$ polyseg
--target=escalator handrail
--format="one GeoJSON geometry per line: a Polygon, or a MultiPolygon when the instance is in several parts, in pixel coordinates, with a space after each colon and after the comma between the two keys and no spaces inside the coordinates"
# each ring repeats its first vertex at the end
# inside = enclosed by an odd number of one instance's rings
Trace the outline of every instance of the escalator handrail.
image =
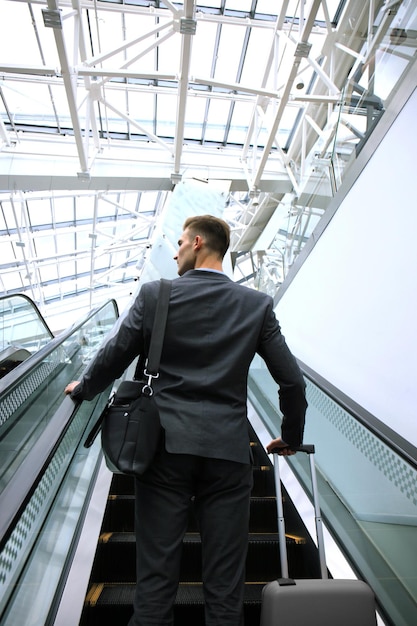
{"type": "Polygon", "coordinates": [[[110,299],[103,304],[90,311],[86,316],[52,339],[44,346],[40,350],[29,357],[16,368],[0,380],[0,397],[18,385],[21,380],[32,370],[43,361],[72,335],[97,314],[111,303],[114,307],[116,319],[119,315],[117,303],[114,299],[110,299]]]}
{"type": "Polygon", "coordinates": [[[9,300],[12,298],[21,298],[27,301],[38,316],[39,320],[44,327],[46,331],[51,338],[54,336],[45,319],[44,318],[35,302],[28,296],[25,294],[20,293],[16,294],[11,294],[7,295],[7,294],[0,296],[0,303],[4,300],[9,300]]]}
{"type": "Polygon", "coordinates": [[[308,379],[336,403],[353,417],[392,450],[415,469],[417,469],[417,448],[388,426],[339,390],[298,359],[298,362],[304,376],[308,379]]]}

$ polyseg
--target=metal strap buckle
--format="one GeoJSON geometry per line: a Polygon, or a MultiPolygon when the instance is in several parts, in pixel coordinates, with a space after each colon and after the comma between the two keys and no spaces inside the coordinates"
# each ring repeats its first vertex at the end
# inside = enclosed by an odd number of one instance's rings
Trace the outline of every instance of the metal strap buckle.
{"type": "Polygon", "coordinates": [[[142,393],[146,396],[149,397],[153,395],[152,380],[153,379],[155,379],[159,377],[159,373],[155,374],[152,374],[148,372],[146,368],[145,368],[143,374],[144,372],[144,376],[148,378],[148,380],[145,384],[142,389],[142,393]]]}

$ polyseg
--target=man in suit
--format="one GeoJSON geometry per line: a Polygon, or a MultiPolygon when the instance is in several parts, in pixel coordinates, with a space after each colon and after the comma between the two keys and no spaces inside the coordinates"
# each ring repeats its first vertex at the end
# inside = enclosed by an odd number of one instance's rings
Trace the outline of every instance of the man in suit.
{"type": "MultiPolygon", "coordinates": [[[[144,474],[136,478],[137,582],[133,616],[128,626],[173,626],[173,606],[178,585],[182,540],[187,527],[189,509],[193,501],[201,535],[206,626],[240,626],[243,622],[243,593],[249,522],[249,510],[252,476],[251,456],[247,417],[247,382],[248,370],[255,353],[261,354],[279,388],[279,402],[283,417],[281,437],[272,441],[267,448],[280,447],[282,454],[293,454],[290,448],[302,443],[306,407],[305,386],[301,372],[282,335],[273,311],[272,297],[232,282],[222,271],[222,261],[229,246],[230,229],[223,220],[207,215],[188,218],[178,244],[177,260],[179,278],[173,281],[159,375],[153,384],[163,430],[163,442],[152,464],[144,474]]],[[[160,281],[153,281],[143,285],[135,301],[116,334],[99,352],[80,383],[71,383],[65,390],[75,399],[90,399],[121,375],[134,358],[148,350],[160,281]]]]}

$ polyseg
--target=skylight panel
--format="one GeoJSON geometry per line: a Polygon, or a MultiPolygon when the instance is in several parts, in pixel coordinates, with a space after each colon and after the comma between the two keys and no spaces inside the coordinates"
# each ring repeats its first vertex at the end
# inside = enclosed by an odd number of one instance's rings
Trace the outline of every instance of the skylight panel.
{"type": "MultiPolygon", "coordinates": [[[[124,133],[128,132],[128,122],[124,116],[128,116],[130,112],[128,106],[128,99],[126,93],[121,90],[116,90],[108,89],[105,93],[105,103],[110,105],[103,110],[102,117],[104,130],[107,130],[111,132],[117,132],[124,133]]],[[[131,115],[132,119],[135,115],[131,115]]]]}
{"type": "Polygon", "coordinates": [[[213,54],[215,50],[215,43],[218,27],[215,23],[209,22],[199,21],[197,27],[197,34],[194,38],[192,44],[192,52],[190,70],[191,77],[211,77],[212,75],[213,54]]]}
{"type": "Polygon", "coordinates": [[[32,227],[36,228],[37,226],[50,225],[52,224],[52,219],[51,208],[50,203],[39,200],[31,200],[27,203],[30,209],[30,223],[32,227]]]}
{"type": "Polygon", "coordinates": [[[40,263],[38,267],[39,276],[42,283],[46,283],[50,281],[57,281],[59,276],[58,267],[56,263],[51,261],[48,263],[40,263]]]}
{"type": "Polygon", "coordinates": [[[11,81],[3,85],[3,91],[7,101],[8,109],[15,121],[41,125],[43,124],[50,125],[56,125],[56,120],[48,88],[46,84],[42,84],[35,79],[30,81],[23,83],[15,82],[11,81]]]}
{"type": "MultiPolygon", "coordinates": [[[[1,210],[3,207],[3,203],[4,202],[0,201],[0,235],[5,234],[6,234],[7,228],[7,224],[4,217],[3,210],[1,210]]],[[[0,241],[1,243],[1,239],[0,237],[0,241]]]]}
{"type": "Polygon", "coordinates": [[[0,59],[4,62],[16,65],[35,65],[41,63],[41,58],[38,46],[35,38],[28,8],[25,3],[15,3],[11,6],[6,8],[3,1],[2,14],[2,19],[0,19],[0,59]],[[5,19],[6,11],[11,13],[14,22],[18,28],[11,28],[10,19],[5,19]],[[26,45],[16,45],[17,38],[26,45]]]}
{"type": "Polygon", "coordinates": [[[263,29],[253,28],[251,31],[245,55],[241,79],[241,83],[246,86],[257,87],[261,87],[264,76],[270,50],[276,36],[273,32],[263,29]]]}
{"type": "Polygon", "coordinates": [[[35,247],[37,257],[42,258],[47,258],[55,254],[57,246],[56,244],[57,238],[50,234],[43,234],[41,231],[40,233],[36,233],[36,235],[33,239],[34,249],[35,247]]]}
{"type": "Polygon", "coordinates": [[[232,10],[248,12],[251,10],[252,4],[252,0],[226,0],[226,7],[225,5],[226,10],[232,10]]]}
{"type": "Polygon", "coordinates": [[[198,3],[198,4],[203,7],[207,7],[216,8],[220,9],[222,4],[222,0],[201,0],[203,1],[198,3]]]}
{"type": "Polygon", "coordinates": [[[1,276],[1,281],[0,286],[5,292],[14,293],[19,291],[27,285],[29,281],[23,282],[21,275],[17,272],[8,272],[2,271],[1,276]]]}
{"type": "Polygon", "coordinates": [[[74,200],[72,197],[63,195],[57,195],[57,197],[52,196],[51,200],[54,214],[54,219],[56,223],[64,222],[65,223],[72,224],[74,220],[74,200]]]}
{"type": "Polygon", "coordinates": [[[221,143],[224,141],[225,129],[224,120],[227,120],[230,109],[230,103],[224,101],[211,99],[207,122],[206,132],[205,136],[206,140],[221,143]]]}
{"type": "MultiPolygon", "coordinates": [[[[130,90],[128,98],[129,112],[129,117],[130,117],[145,130],[154,133],[155,111],[155,107],[156,99],[154,93],[146,93],[145,91],[139,92],[130,90]]],[[[132,126],[129,131],[134,134],[141,134],[141,130],[132,126]]]]}
{"type": "Polygon", "coordinates": [[[159,95],[157,99],[156,114],[156,119],[157,125],[156,127],[157,135],[168,138],[173,138],[175,133],[175,116],[177,108],[177,95],[176,92],[171,95],[159,95]]]}
{"type": "Polygon", "coordinates": [[[90,197],[86,196],[80,196],[76,198],[75,207],[75,217],[77,221],[85,219],[92,219],[93,215],[93,205],[90,197]]]}
{"type": "Polygon", "coordinates": [[[149,191],[140,195],[139,211],[142,215],[142,213],[147,213],[149,212],[154,213],[156,207],[160,196],[161,192],[157,191],[153,192],[149,191]]]}
{"type": "MultiPolygon", "coordinates": [[[[91,53],[94,57],[112,52],[123,43],[124,39],[123,18],[122,14],[117,12],[112,11],[90,10],[89,15],[90,19],[84,21],[84,30],[90,39],[91,53]]],[[[111,57],[111,63],[106,59],[106,64],[116,68],[118,63],[122,63],[124,59],[123,52],[111,57]]]]}
{"type": "MultiPolygon", "coordinates": [[[[4,219],[4,222],[9,231],[15,231],[16,227],[16,222],[20,223],[19,214],[15,216],[11,202],[7,201],[3,201],[1,205],[2,207],[2,211],[4,219]]],[[[18,205],[17,203],[16,208],[18,212],[18,205]]]]}
{"type": "Polygon", "coordinates": [[[94,270],[97,271],[101,270],[108,269],[110,265],[115,265],[117,264],[116,259],[116,255],[114,254],[108,255],[110,254],[107,254],[103,255],[98,255],[95,257],[94,264],[94,270]]]}
{"type": "Polygon", "coordinates": [[[56,236],[57,246],[60,255],[71,254],[76,253],[76,242],[75,233],[66,231],[62,232],[63,231],[56,231],[56,236]]]}
{"type": "Polygon", "coordinates": [[[180,58],[181,46],[181,36],[177,33],[166,40],[158,47],[157,62],[156,66],[159,72],[177,75],[181,70],[178,63],[180,58]]]}
{"type": "Polygon", "coordinates": [[[75,276],[76,268],[75,260],[60,260],[60,274],[61,278],[68,277],[73,277],[75,276]]]}
{"type": "MultiPolygon", "coordinates": [[[[11,241],[7,239],[4,236],[0,238],[0,267],[11,264],[15,259],[14,249],[11,241]]],[[[3,272],[2,270],[1,275],[2,277],[3,272]]]]}
{"type": "MultiPolygon", "coordinates": [[[[86,270],[80,269],[80,267],[77,263],[78,269],[78,274],[76,284],[77,291],[89,291],[90,281],[90,267],[86,270]]],[[[68,291],[68,286],[65,284],[65,290],[68,291]]]]}
{"type": "Polygon", "coordinates": [[[245,142],[248,129],[248,125],[251,119],[253,110],[253,103],[249,102],[236,102],[234,106],[231,122],[231,124],[228,135],[228,143],[244,144],[245,142]]]}
{"type": "MultiPolygon", "coordinates": [[[[88,274],[91,270],[91,259],[90,259],[87,254],[84,258],[82,257],[78,257],[76,263],[77,269],[77,273],[80,274],[88,274]]],[[[88,282],[89,278],[88,276],[87,280],[88,282]]]]}
{"type": "Polygon", "coordinates": [[[258,0],[256,7],[256,11],[257,13],[277,15],[278,11],[279,11],[282,4],[281,2],[277,2],[277,0],[258,0]]]}
{"type": "Polygon", "coordinates": [[[195,98],[188,98],[187,103],[187,111],[185,123],[185,134],[186,138],[197,140],[201,140],[203,137],[203,126],[205,117],[206,105],[206,99],[197,97],[195,98]]]}
{"type": "Polygon", "coordinates": [[[239,64],[241,58],[244,39],[246,31],[245,27],[230,25],[222,26],[222,34],[220,40],[219,48],[217,56],[215,75],[216,80],[228,83],[236,83],[239,64]]]}
{"type": "Polygon", "coordinates": [[[112,206],[112,202],[120,206],[119,212],[120,211],[122,215],[126,213],[122,210],[124,208],[130,211],[137,212],[138,210],[138,192],[127,192],[113,193],[105,194],[101,199],[100,197],[99,205],[104,205],[109,204],[109,206],[112,206]]]}
{"type": "MultiPolygon", "coordinates": [[[[110,218],[111,220],[115,220],[118,210],[117,204],[113,202],[103,202],[99,201],[96,205],[96,209],[97,219],[101,220],[103,218],[110,218]]],[[[90,218],[92,217],[91,206],[90,202],[90,218]]]]}

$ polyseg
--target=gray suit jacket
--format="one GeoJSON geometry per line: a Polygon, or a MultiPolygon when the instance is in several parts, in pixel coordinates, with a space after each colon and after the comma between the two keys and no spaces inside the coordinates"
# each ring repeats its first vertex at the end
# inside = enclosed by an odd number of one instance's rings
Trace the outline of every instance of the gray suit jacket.
{"type": "MultiPolygon", "coordinates": [[[[282,437],[288,444],[298,445],[302,442],[306,405],[304,380],[295,359],[288,348],[273,311],[272,297],[232,282],[226,275],[214,271],[191,270],[173,281],[159,377],[154,382],[155,396],[160,412],[161,423],[165,430],[166,447],[169,452],[191,454],[246,463],[250,461],[247,419],[247,382],[248,370],[255,353],[259,353],[279,387],[279,402],[283,414],[282,437]]],[[[121,322],[117,334],[110,338],[99,352],[71,396],[78,399],[90,399],[119,377],[137,355],[148,351],[160,281],[152,281],[143,285],[133,305],[121,322]]]]}

